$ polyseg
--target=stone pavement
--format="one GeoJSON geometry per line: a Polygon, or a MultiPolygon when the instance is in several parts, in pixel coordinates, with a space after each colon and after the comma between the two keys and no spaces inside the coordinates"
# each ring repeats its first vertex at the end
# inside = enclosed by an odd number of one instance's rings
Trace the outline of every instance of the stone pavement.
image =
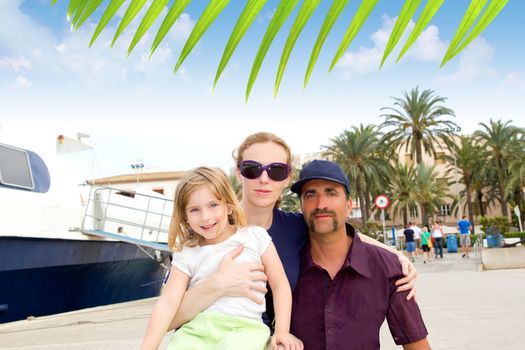
{"type": "MultiPolygon", "coordinates": [[[[439,259],[423,265],[423,258],[416,258],[416,264],[419,274],[417,285],[417,300],[429,333],[428,338],[433,350],[465,349],[488,350],[512,350],[525,349],[525,341],[522,333],[525,322],[525,269],[483,271],[477,272],[480,260],[473,252],[470,259],[462,259],[459,253],[444,254],[444,260],[439,259]]],[[[385,322],[381,330],[381,349],[389,350],[402,348],[395,345],[385,322]]]]}
{"type": "MultiPolygon", "coordinates": [[[[445,254],[444,260],[435,260],[424,265],[421,258],[417,258],[416,263],[419,273],[417,299],[427,326],[430,344],[434,350],[465,349],[487,350],[492,349],[504,350],[525,349],[525,343],[522,331],[525,321],[525,269],[486,271],[477,273],[477,264],[473,253],[471,260],[462,259],[460,253],[445,254]]],[[[11,350],[59,350],[63,349],[82,350],[119,350],[138,349],[155,299],[139,301],[83,310],[64,314],[9,323],[0,325],[0,349],[11,350]]],[[[393,343],[386,323],[381,330],[381,349],[401,349],[393,343]]]]}

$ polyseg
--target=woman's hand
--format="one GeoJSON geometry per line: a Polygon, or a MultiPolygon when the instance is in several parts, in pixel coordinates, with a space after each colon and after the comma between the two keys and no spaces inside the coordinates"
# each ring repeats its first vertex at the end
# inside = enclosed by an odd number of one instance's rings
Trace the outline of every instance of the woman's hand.
{"type": "Polygon", "coordinates": [[[246,297],[258,304],[262,304],[263,300],[256,296],[253,292],[255,291],[263,293],[267,292],[265,285],[257,281],[267,282],[267,277],[264,271],[264,266],[259,263],[239,263],[235,262],[235,258],[243,251],[244,246],[240,245],[222,258],[217,272],[213,276],[217,288],[222,290],[222,294],[234,297],[246,297]]]}
{"type": "Polygon", "coordinates": [[[409,300],[413,297],[415,298],[416,290],[415,286],[417,277],[417,271],[415,267],[411,261],[401,253],[399,253],[398,256],[402,269],[403,274],[405,277],[396,281],[395,285],[398,286],[397,292],[410,291],[407,295],[406,299],[409,300]]]}

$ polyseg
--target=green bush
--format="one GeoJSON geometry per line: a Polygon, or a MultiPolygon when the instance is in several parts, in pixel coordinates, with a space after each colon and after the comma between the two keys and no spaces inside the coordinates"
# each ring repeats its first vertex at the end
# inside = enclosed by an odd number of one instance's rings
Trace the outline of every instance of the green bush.
{"type": "Polygon", "coordinates": [[[481,217],[480,220],[481,226],[482,224],[481,230],[487,234],[500,234],[509,231],[509,224],[507,218],[499,216],[495,216],[493,217],[481,217]]]}

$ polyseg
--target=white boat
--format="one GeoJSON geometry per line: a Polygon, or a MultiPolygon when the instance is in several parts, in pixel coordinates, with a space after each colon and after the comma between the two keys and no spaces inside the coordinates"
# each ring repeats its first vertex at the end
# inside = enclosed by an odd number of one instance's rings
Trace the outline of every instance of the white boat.
{"type": "Polygon", "coordinates": [[[91,190],[91,195],[99,194],[98,202],[89,196],[89,186],[71,180],[66,167],[54,151],[55,146],[60,153],[88,147],[80,140],[60,136],[55,140],[50,139],[48,144],[29,142],[20,138],[8,140],[4,134],[0,135],[0,324],[33,316],[40,316],[149,297],[158,295],[169,259],[169,253],[165,247],[169,208],[160,215],[150,215],[149,219],[140,223],[133,222],[137,218],[136,203],[149,196],[136,195],[137,201],[107,188],[91,190]],[[131,232],[119,236],[115,225],[126,226],[131,232]],[[131,218],[128,214],[118,215],[118,211],[126,208],[134,213],[131,218]],[[112,200],[103,197],[113,191],[112,200]],[[118,208],[111,212],[110,207],[118,208]]]}

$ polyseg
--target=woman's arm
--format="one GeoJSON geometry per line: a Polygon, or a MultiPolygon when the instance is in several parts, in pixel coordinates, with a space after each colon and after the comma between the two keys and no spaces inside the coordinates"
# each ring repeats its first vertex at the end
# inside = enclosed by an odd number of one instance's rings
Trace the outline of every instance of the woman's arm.
{"type": "Polygon", "coordinates": [[[275,313],[275,331],[270,344],[273,349],[277,349],[279,345],[283,345],[287,349],[303,349],[302,341],[290,334],[291,313],[292,305],[292,295],[290,286],[285,273],[284,269],[273,242],[271,242],[261,258],[268,278],[268,281],[272,290],[275,313]]]}
{"type": "Polygon", "coordinates": [[[156,303],[151,314],[144,339],[141,348],[142,350],[157,349],[167,331],[171,321],[176,313],[188,284],[189,278],[186,274],[177,269],[176,267],[172,266],[170,273],[171,280],[170,278],[164,288],[165,290],[156,303]]]}
{"type": "MultiPolygon", "coordinates": [[[[177,312],[170,325],[169,329],[174,329],[179,327],[195,317],[195,315],[204,310],[212,304],[219,298],[223,296],[238,296],[247,297],[256,303],[260,304],[264,301],[260,299],[253,293],[254,290],[263,293],[267,292],[266,288],[256,281],[266,281],[267,278],[264,272],[264,265],[255,263],[243,264],[236,263],[234,260],[243,250],[243,246],[240,245],[223,258],[217,271],[206,279],[201,283],[185,292],[177,312]]],[[[173,278],[170,275],[168,281],[173,278]]]]}
{"type": "Polygon", "coordinates": [[[416,292],[415,285],[416,280],[417,276],[417,271],[415,267],[411,261],[401,252],[378,241],[370,237],[360,233],[358,233],[360,239],[365,242],[379,247],[388,250],[397,255],[402,269],[402,272],[405,277],[395,282],[398,287],[397,291],[400,292],[410,290],[410,291],[407,295],[407,301],[414,297],[416,292]]]}

